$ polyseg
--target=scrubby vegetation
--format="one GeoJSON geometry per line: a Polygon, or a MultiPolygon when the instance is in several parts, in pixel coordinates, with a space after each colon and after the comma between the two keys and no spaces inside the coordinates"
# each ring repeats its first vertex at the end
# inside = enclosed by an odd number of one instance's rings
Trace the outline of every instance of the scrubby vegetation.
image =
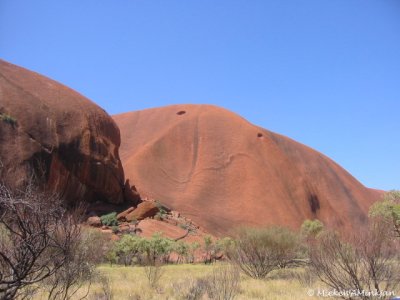
{"type": "MultiPolygon", "coordinates": [[[[317,287],[338,290],[357,290],[369,292],[369,296],[352,297],[344,295],[342,299],[376,299],[373,292],[391,291],[396,294],[400,286],[400,240],[398,236],[399,216],[398,212],[399,192],[389,192],[382,201],[371,207],[369,225],[358,232],[348,233],[339,233],[326,228],[319,220],[305,220],[298,233],[283,227],[253,228],[240,228],[229,237],[218,239],[206,235],[201,243],[190,243],[168,239],[158,232],[149,238],[140,237],[134,232],[119,233],[119,238],[115,241],[97,229],[89,229],[79,225],[79,211],[68,213],[55,195],[43,194],[30,188],[18,195],[12,193],[4,186],[0,187],[0,293],[1,299],[81,299],[268,299],[314,299],[307,294],[308,289],[317,287]]],[[[102,224],[112,227],[118,225],[115,212],[100,217],[102,224]]]]}
{"type": "Polygon", "coordinates": [[[308,219],[303,222],[303,223],[300,230],[301,234],[304,238],[313,238],[317,237],[318,234],[323,231],[324,227],[323,223],[321,221],[317,220],[310,220],[308,219]]]}
{"type": "Polygon", "coordinates": [[[95,262],[91,258],[95,251],[88,235],[82,234],[79,217],[81,214],[79,208],[71,212],[64,208],[61,200],[57,195],[40,190],[30,181],[23,190],[13,191],[0,182],[0,299],[19,299],[30,298],[39,289],[47,290],[47,299],[69,299],[84,285],[92,279],[92,275],[95,269],[95,262]]]}
{"type": "Polygon", "coordinates": [[[240,229],[236,237],[227,249],[227,257],[235,264],[247,275],[253,278],[264,278],[272,271],[281,268],[285,268],[299,263],[300,253],[299,240],[297,234],[285,228],[277,227],[265,228],[267,229],[245,228],[240,229]]]}
{"type": "Polygon", "coordinates": [[[369,214],[370,218],[376,221],[385,223],[388,227],[393,229],[393,234],[400,238],[400,191],[391,191],[386,193],[382,201],[375,203],[371,208],[369,214]]]}
{"type": "MultiPolygon", "coordinates": [[[[223,286],[235,286],[234,295],[229,299],[246,300],[264,299],[269,300],[314,300],[322,298],[308,296],[307,292],[310,288],[317,290],[321,282],[316,282],[313,276],[313,285],[304,285],[305,279],[298,278],[309,277],[313,275],[303,269],[294,269],[290,272],[283,269],[271,273],[271,278],[267,280],[260,280],[251,278],[235,271],[235,275],[219,269],[231,268],[225,263],[219,262],[215,264],[170,264],[163,267],[163,274],[156,289],[151,288],[145,275],[144,267],[131,267],[102,265],[97,268],[103,277],[93,282],[87,300],[108,299],[129,300],[134,299],[149,300],[147,299],[161,300],[172,299],[176,300],[225,299],[230,298],[211,298],[206,295],[215,295],[211,290],[214,288],[209,286],[210,282],[214,281],[214,286],[223,293],[223,286]],[[239,281],[228,281],[231,275],[239,281]],[[110,279],[105,281],[104,277],[110,279]]],[[[34,300],[43,299],[39,293],[34,300]]],[[[75,296],[83,295],[84,289],[81,294],[75,296]]]]}
{"type": "MultiPolygon", "coordinates": [[[[322,282],[332,289],[339,291],[364,291],[365,295],[358,297],[360,299],[375,299],[380,298],[372,294],[390,291],[397,291],[400,286],[400,246],[399,241],[392,238],[386,228],[379,224],[371,224],[370,228],[357,235],[353,234],[344,237],[335,232],[327,231],[321,234],[316,243],[311,246],[310,255],[310,264],[312,269],[322,282]]],[[[341,298],[353,300],[354,296],[349,295],[341,298]]]]}
{"type": "Polygon", "coordinates": [[[101,216],[100,219],[102,224],[108,226],[112,227],[113,226],[117,226],[118,224],[117,217],[117,213],[115,212],[111,212],[111,213],[101,216]]]}

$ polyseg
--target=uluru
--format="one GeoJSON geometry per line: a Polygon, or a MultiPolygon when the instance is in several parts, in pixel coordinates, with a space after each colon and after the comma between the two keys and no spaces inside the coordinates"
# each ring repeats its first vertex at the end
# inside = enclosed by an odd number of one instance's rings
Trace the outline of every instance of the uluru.
{"type": "Polygon", "coordinates": [[[55,189],[66,199],[71,202],[79,201],[120,203],[128,199],[132,200],[136,197],[125,179],[118,151],[120,143],[120,135],[119,130],[112,118],[101,108],[80,94],[65,86],[41,75],[10,63],[0,60],[0,168],[2,181],[13,187],[18,187],[24,184],[30,177],[32,173],[42,169],[47,185],[55,189]]]}
{"type": "Polygon", "coordinates": [[[238,115],[219,107],[208,105],[174,105],[170,106],[125,113],[112,116],[121,131],[121,143],[120,154],[126,177],[135,183],[141,195],[154,199],[192,219],[196,223],[215,235],[224,235],[239,225],[257,226],[281,225],[298,229],[305,219],[319,219],[331,228],[352,229],[366,224],[368,210],[371,204],[380,198],[380,192],[365,187],[345,170],[326,156],[308,147],[289,138],[253,125],[238,115]]]}
{"type": "Polygon", "coordinates": [[[129,182],[134,183],[142,196],[158,202],[171,210],[177,211],[213,235],[225,235],[238,226],[261,226],[280,225],[298,229],[305,219],[318,219],[330,226],[349,230],[366,223],[369,206],[381,197],[379,192],[365,187],[346,171],[326,156],[300,143],[252,124],[238,115],[220,107],[209,105],[175,105],[125,113],[111,117],[105,111],[90,100],[69,88],[46,77],[0,60],[0,168],[3,181],[17,187],[29,178],[31,168],[43,169],[48,185],[60,192],[64,198],[73,203],[79,201],[137,205],[141,199],[129,182]]]}

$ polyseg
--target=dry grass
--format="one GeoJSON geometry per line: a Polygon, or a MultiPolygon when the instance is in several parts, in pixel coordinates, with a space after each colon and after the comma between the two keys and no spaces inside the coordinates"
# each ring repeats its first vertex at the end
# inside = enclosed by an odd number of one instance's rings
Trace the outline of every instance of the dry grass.
{"type": "MultiPolygon", "coordinates": [[[[189,279],[203,278],[211,276],[214,269],[219,264],[209,265],[197,264],[195,265],[168,265],[163,267],[164,271],[159,283],[159,287],[155,289],[150,287],[143,267],[133,267],[113,266],[105,265],[98,267],[99,272],[109,278],[110,286],[113,295],[113,299],[124,300],[128,300],[167,299],[171,300],[175,299],[179,300],[175,294],[176,283],[183,283],[189,279]]],[[[243,300],[259,299],[278,300],[278,299],[309,300],[317,299],[317,297],[311,297],[307,295],[307,291],[312,288],[317,289],[321,284],[317,282],[306,284],[309,280],[307,278],[300,283],[299,279],[305,273],[304,269],[289,271],[277,271],[270,276],[272,277],[262,280],[257,280],[241,275],[240,286],[240,293],[236,299],[243,300]]],[[[93,300],[103,299],[98,297],[102,292],[102,287],[100,282],[96,282],[92,284],[91,291],[88,298],[93,300]]],[[[45,299],[44,295],[37,295],[36,299],[45,299]]],[[[73,299],[79,299],[78,296],[73,299]]]]}

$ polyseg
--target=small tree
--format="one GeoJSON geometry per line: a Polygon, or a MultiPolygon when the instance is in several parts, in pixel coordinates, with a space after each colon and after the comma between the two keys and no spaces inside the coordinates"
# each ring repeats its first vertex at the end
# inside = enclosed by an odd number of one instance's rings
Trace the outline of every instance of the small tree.
{"type": "Polygon", "coordinates": [[[157,263],[164,263],[169,261],[169,255],[173,250],[174,242],[167,238],[162,237],[161,233],[155,233],[150,239],[146,240],[144,239],[143,251],[147,264],[154,265],[157,263]]]}
{"type": "Polygon", "coordinates": [[[204,263],[211,263],[212,261],[212,256],[211,256],[214,243],[211,236],[209,235],[207,235],[203,237],[204,243],[204,253],[205,251],[204,263]]]}
{"type": "Polygon", "coordinates": [[[213,240],[213,238],[209,235],[207,235],[203,237],[204,243],[204,263],[207,264],[215,262],[218,258],[222,257],[222,252],[224,245],[221,241],[222,240],[213,240]]]}
{"type": "Polygon", "coordinates": [[[145,245],[145,240],[139,236],[126,234],[122,236],[120,240],[116,242],[111,250],[112,254],[111,253],[110,257],[115,257],[118,263],[121,263],[127,266],[132,264],[134,258],[140,259],[139,255],[144,251],[145,245]]]}
{"type": "Polygon", "coordinates": [[[189,246],[187,257],[187,262],[190,263],[194,263],[195,259],[195,255],[197,250],[200,248],[200,244],[198,242],[194,242],[195,243],[191,243],[189,246]]]}
{"type": "Polygon", "coordinates": [[[159,285],[159,281],[164,273],[163,264],[169,261],[169,256],[173,248],[173,241],[167,238],[162,237],[161,233],[154,233],[151,239],[145,240],[143,248],[145,266],[144,267],[144,271],[149,283],[150,287],[157,289],[159,285]]]}
{"type": "Polygon", "coordinates": [[[369,213],[370,218],[374,219],[375,221],[379,220],[381,222],[385,222],[389,228],[393,228],[394,234],[398,237],[400,237],[400,191],[391,191],[384,194],[383,200],[378,202],[371,206],[369,213]]]}
{"type": "Polygon", "coordinates": [[[189,256],[190,245],[183,241],[179,241],[175,243],[173,251],[177,254],[178,258],[177,257],[177,262],[178,264],[187,260],[188,254],[189,256]]]}

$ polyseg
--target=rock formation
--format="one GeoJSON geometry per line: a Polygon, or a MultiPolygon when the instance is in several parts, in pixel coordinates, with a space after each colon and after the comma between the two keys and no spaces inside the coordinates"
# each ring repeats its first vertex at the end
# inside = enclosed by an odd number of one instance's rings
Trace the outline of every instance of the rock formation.
{"type": "Polygon", "coordinates": [[[122,143],[120,151],[126,177],[134,182],[140,194],[155,199],[188,217],[211,233],[219,235],[225,234],[238,225],[262,226],[275,224],[298,228],[305,219],[320,218],[326,225],[345,229],[350,229],[365,223],[367,211],[372,203],[379,198],[379,192],[366,188],[341,167],[327,157],[310,148],[283,136],[253,125],[234,113],[218,107],[203,105],[177,105],[121,114],[113,117],[121,131],[122,143]]]}
{"type": "Polygon", "coordinates": [[[47,184],[57,190],[69,201],[85,200],[90,202],[99,201],[114,203],[121,203],[125,200],[138,201],[138,196],[125,180],[118,152],[120,144],[120,135],[118,127],[107,113],[95,104],[78,93],[54,81],[36,73],[0,60],[0,158],[1,180],[14,187],[22,185],[30,175],[32,170],[42,169],[47,184]]]}

